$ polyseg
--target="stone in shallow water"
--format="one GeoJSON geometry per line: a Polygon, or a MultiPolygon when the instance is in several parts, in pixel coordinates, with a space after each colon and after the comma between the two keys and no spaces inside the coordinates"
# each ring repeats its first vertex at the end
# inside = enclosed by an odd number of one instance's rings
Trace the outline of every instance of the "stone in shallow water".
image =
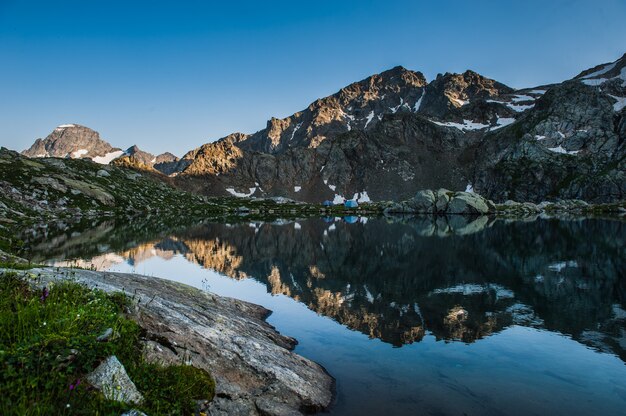
{"type": "Polygon", "coordinates": [[[102,392],[107,399],[127,403],[139,404],[143,401],[143,397],[127,374],[124,367],[115,356],[110,356],[104,361],[91,373],[87,377],[87,381],[96,388],[102,392]]]}

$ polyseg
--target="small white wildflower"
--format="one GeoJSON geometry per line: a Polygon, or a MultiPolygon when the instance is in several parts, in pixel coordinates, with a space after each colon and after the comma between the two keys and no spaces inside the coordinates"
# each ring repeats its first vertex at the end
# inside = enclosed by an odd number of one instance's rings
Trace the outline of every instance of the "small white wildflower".
{"type": "Polygon", "coordinates": [[[70,404],[68,402],[66,405],[66,408],[70,408],[70,404]]]}
{"type": "Polygon", "coordinates": [[[44,326],[48,325],[47,324],[44,320],[43,325],[44,326]]]}

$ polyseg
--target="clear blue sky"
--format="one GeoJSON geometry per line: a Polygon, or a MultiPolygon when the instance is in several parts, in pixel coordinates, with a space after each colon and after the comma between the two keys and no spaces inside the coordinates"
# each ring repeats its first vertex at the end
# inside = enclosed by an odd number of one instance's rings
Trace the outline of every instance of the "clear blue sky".
{"type": "Polygon", "coordinates": [[[194,147],[236,131],[251,133],[262,128],[271,116],[284,117],[306,107],[314,99],[333,93],[343,86],[396,65],[422,71],[430,81],[438,72],[458,72],[471,69],[517,88],[564,80],[593,65],[614,60],[626,52],[626,0],[378,1],[232,1],[227,2],[111,0],[50,1],[0,0],[0,145],[21,151],[37,137],[45,137],[57,124],[77,123],[92,127],[115,146],[124,147],[136,144],[150,152],[172,151],[179,156],[194,147]]]}

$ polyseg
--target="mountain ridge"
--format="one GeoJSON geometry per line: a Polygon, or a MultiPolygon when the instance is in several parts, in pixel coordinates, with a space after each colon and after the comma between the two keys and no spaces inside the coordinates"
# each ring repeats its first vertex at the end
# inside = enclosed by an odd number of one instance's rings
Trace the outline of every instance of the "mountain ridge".
{"type": "Polygon", "coordinates": [[[120,159],[127,159],[124,164],[141,167],[152,168],[167,174],[170,164],[179,161],[177,157],[171,153],[167,152],[156,156],[142,150],[137,145],[133,145],[125,150],[114,147],[106,141],[100,138],[99,133],[87,127],[76,123],[59,125],[44,139],[38,138],[31,147],[21,152],[24,156],[33,157],[49,157],[89,159],[99,164],[108,164],[120,159]]]}
{"type": "MultiPolygon", "coordinates": [[[[304,109],[282,119],[271,118],[263,129],[251,134],[234,133],[188,151],[181,159],[167,158],[159,171],[173,177],[178,186],[208,195],[262,196],[283,196],[313,202],[329,199],[338,202],[345,199],[376,200],[408,198],[419,189],[445,187],[455,190],[474,189],[497,201],[512,199],[538,201],[543,199],[580,198],[596,202],[605,202],[626,198],[626,182],[624,164],[626,130],[623,109],[626,104],[626,59],[625,55],[615,61],[595,66],[566,81],[539,87],[515,89],[470,70],[460,73],[445,73],[428,82],[422,73],[398,66],[350,84],[333,94],[316,100],[304,109]]],[[[118,160],[137,167],[148,166],[146,152],[134,151],[118,160]]],[[[34,144],[29,155],[37,156],[36,151],[34,144]]]]}

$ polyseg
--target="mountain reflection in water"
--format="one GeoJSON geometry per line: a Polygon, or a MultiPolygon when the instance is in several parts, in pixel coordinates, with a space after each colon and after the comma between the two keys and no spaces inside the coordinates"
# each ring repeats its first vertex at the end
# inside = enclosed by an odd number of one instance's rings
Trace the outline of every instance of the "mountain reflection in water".
{"type": "Polygon", "coordinates": [[[116,263],[138,264],[154,256],[167,259],[181,254],[189,261],[236,279],[252,278],[264,284],[272,294],[283,294],[348,327],[398,347],[432,336],[439,340],[472,343],[514,325],[546,329],[569,335],[575,340],[604,352],[612,352],[626,362],[626,255],[626,224],[620,221],[590,219],[573,221],[541,220],[530,222],[495,221],[482,217],[468,222],[461,217],[434,220],[426,217],[393,222],[383,219],[361,219],[355,223],[334,219],[315,219],[291,222],[228,224],[205,224],[149,242],[130,244],[130,248],[110,252],[111,243],[99,242],[101,254],[81,253],[70,238],[55,247],[38,244],[34,260],[49,259],[51,251],[58,265],[63,258],[89,258],[77,264],[105,269],[116,263]]]}

